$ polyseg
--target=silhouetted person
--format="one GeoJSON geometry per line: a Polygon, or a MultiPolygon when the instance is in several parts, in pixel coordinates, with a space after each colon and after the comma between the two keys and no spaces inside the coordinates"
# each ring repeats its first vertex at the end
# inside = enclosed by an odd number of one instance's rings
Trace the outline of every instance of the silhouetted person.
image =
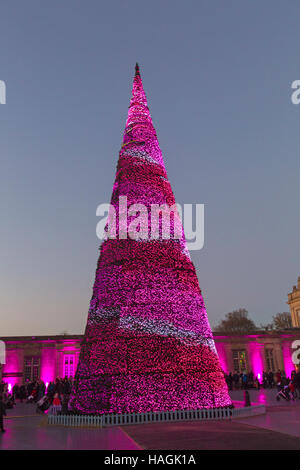
{"type": "Polygon", "coordinates": [[[1,432],[5,432],[3,424],[3,416],[6,415],[6,408],[4,403],[2,399],[2,395],[0,395],[0,428],[1,432]]]}

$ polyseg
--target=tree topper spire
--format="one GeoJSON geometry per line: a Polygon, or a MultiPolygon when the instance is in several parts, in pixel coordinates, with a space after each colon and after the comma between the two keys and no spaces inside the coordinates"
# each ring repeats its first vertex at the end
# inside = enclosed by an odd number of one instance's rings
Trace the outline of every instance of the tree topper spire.
{"type": "Polygon", "coordinates": [[[135,76],[140,76],[139,66],[137,62],[136,61],[135,70],[135,76]]]}

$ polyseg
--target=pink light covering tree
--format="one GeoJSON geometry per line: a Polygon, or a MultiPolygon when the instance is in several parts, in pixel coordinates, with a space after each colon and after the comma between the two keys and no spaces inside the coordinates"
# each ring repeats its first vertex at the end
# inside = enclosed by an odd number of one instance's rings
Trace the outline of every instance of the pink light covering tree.
{"type": "MultiPolygon", "coordinates": [[[[190,259],[184,238],[156,239],[120,239],[118,229],[116,239],[107,239],[102,243],[84,338],[71,399],[73,408],[80,413],[138,412],[223,407],[231,405],[231,401],[220,365],[194,266],[190,259]]],[[[119,196],[127,196],[127,206],[141,202],[150,210],[151,203],[173,205],[175,201],[165,168],[162,155],[150,114],[139,70],[137,65],[122,147],[120,151],[111,203],[119,217],[119,196]]]]}

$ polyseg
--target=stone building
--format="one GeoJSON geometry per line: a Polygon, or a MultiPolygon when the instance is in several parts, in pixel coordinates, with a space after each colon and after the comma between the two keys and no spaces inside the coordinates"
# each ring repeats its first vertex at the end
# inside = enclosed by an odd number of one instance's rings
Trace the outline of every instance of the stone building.
{"type": "Polygon", "coordinates": [[[292,371],[296,369],[296,364],[293,363],[293,354],[295,351],[294,342],[300,339],[300,328],[292,328],[292,329],[255,332],[244,335],[227,335],[217,332],[214,335],[215,342],[223,370],[226,373],[232,372],[253,371],[254,375],[261,379],[263,371],[271,371],[275,372],[279,370],[285,371],[289,378],[292,371]]]}
{"type": "Polygon", "coordinates": [[[298,286],[294,285],[293,288],[292,292],[288,294],[288,302],[290,309],[292,319],[292,323],[294,327],[300,327],[300,277],[298,277],[298,286]]]}
{"type": "MultiPolygon", "coordinates": [[[[12,386],[16,383],[21,384],[28,381],[40,379],[47,383],[58,377],[74,377],[78,361],[81,341],[84,335],[59,335],[61,336],[11,337],[4,337],[0,338],[6,344],[6,362],[2,369],[2,380],[12,386]]],[[[300,328],[293,328],[288,330],[255,332],[245,335],[226,335],[219,332],[214,333],[214,339],[224,373],[247,371],[252,371],[261,380],[263,371],[271,371],[284,370],[288,377],[295,368],[292,358],[294,352],[293,343],[300,340],[300,328]]]]}
{"type": "Polygon", "coordinates": [[[80,346],[83,335],[60,335],[58,336],[35,336],[13,337],[4,337],[0,338],[5,343],[6,349],[6,359],[5,363],[2,367],[2,380],[12,386],[17,383],[20,384],[34,380],[40,379],[47,383],[54,380],[57,377],[69,377],[74,376],[79,358],[80,346]]]}

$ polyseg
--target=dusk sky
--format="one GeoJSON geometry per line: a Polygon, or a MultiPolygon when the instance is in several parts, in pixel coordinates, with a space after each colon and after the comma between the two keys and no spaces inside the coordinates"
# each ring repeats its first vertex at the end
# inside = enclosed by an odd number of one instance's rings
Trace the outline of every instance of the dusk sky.
{"type": "Polygon", "coordinates": [[[300,174],[300,107],[291,103],[291,83],[300,78],[300,5],[297,0],[197,1],[164,0],[160,1],[41,0],[5,0],[0,6],[0,80],[6,81],[7,103],[0,106],[0,179],[1,201],[0,336],[72,333],[84,333],[100,244],[96,234],[96,209],[99,204],[110,201],[118,157],[130,99],[135,62],[139,62],[144,86],[168,174],[177,203],[205,203],[205,244],[203,250],[191,252],[206,305],[209,321],[213,327],[231,310],[244,306],[257,325],[269,322],[277,312],[288,311],[287,296],[300,273],[299,250],[300,223],[299,206],[300,174]]]}

